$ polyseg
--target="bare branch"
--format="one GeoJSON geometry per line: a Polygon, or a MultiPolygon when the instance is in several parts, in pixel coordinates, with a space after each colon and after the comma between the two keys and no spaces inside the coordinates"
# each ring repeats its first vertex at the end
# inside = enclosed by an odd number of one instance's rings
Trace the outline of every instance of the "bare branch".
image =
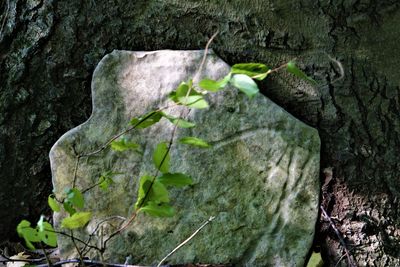
{"type": "Polygon", "coordinates": [[[347,257],[348,265],[351,267],[355,267],[357,266],[352,259],[352,257],[342,236],[337,228],[335,224],[325,210],[321,204],[320,208],[324,217],[329,221],[330,225],[334,231],[338,238],[344,250],[347,257]]]}
{"type": "Polygon", "coordinates": [[[215,219],[215,216],[211,216],[208,220],[201,225],[190,237],[185,240],[175,248],[162,259],[157,266],[157,267],[161,267],[162,263],[173,254],[187,243],[199,233],[204,227],[215,219]]]}
{"type": "Polygon", "coordinates": [[[209,46],[212,42],[214,38],[218,35],[219,31],[217,30],[211,37],[208,41],[205,48],[203,57],[199,67],[196,73],[193,77],[193,79],[194,81],[198,79],[199,77],[197,76],[200,76],[205,63],[208,52],[209,46]]]}

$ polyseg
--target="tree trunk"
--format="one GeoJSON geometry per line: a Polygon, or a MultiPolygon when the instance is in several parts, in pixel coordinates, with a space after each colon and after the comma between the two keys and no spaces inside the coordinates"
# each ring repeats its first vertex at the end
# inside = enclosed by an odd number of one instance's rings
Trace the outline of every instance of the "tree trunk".
{"type": "MultiPolygon", "coordinates": [[[[343,237],[355,261],[361,266],[395,266],[400,264],[399,170],[400,130],[400,76],[396,64],[400,63],[399,40],[400,3],[396,0],[326,0],[214,1],[146,0],[138,1],[118,0],[110,1],[4,0],[0,5],[0,140],[1,216],[0,239],[9,238],[20,218],[28,218],[35,222],[40,214],[44,212],[46,195],[51,191],[50,173],[47,153],[51,146],[64,132],[88,118],[91,109],[90,90],[91,74],[98,61],[114,49],[141,50],[176,49],[201,49],[218,28],[219,34],[212,46],[216,53],[230,64],[257,61],[276,66],[296,57],[301,67],[318,81],[319,86],[313,87],[284,73],[273,76],[261,86],[266,95],[300,119],[317,128],[322,139],[321,174],[323,205],[343,237]]],[[[343,246],[325,218],[321,216],[315,243],[321,248],[324,257],[333,267],[343,255],[343,246]]],[[[341,264],[346,266],[346,259],[341,259],[341,264]]]]}

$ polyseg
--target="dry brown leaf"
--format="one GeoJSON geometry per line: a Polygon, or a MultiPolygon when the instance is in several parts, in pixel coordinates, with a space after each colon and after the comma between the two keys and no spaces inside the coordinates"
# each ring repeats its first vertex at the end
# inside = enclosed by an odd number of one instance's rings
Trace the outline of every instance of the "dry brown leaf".
{"type": "MultiPolygon", "coordinates": [[[[14,261],[9,261],[11,262],[7,262],[7,267],[21,267],[26,265],[30,262],[14,261]]],[[[27,255],[23,252],[18,253],[18,254],[11,257],[10,258],[10,259],[19,260],[25,260],[29,258],[29,255],[27,255]]]]}

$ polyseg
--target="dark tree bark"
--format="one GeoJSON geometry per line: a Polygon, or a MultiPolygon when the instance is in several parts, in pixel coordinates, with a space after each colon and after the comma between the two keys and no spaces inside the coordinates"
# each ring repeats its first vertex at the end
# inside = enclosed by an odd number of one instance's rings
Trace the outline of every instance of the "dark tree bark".
{"type": "MultiPolygon", "coordinates": [[[[396,0],[328,0],[212,1],[148,0],[144,1],[112,0],[107,1],[3,0],[0,5],[0,130],[0,171],[1,185],[0,200],[1,240],[11,236],[19,220],[24,217],[35,221],[45,209],[45,196],[52,190],[47,152],[62,133],[82,122],[88,117],[91,109],[90,92],[91,75],[96,64],[104,55],[115,49],[140,50],[175,49],[202,49],[210,36],[219,28],[220,33],[212,45],[217,54],[229,63],[258,61],[275,66],[297,57],[303,68],[319,82],[319,86],[314,88],[286,74],[276,75],[262,85],[265,94],[297,117],[318,129],[322,140],[321,164],[322,204],[334,220],[356,262],[362,266],[400,266],[400,207],[398,199],[400,195],[399,171],[400,133],[400,75],[396,66],[400,62],[399,41],[400,2],[396,0]],[[339,60],[344,70],[344,78],[339,67],[330,57],[339,60]]],[[[327,222],[321,217],[315,239],[329,265],[336,265],[343,253],[343,248],[327,222]]]]}

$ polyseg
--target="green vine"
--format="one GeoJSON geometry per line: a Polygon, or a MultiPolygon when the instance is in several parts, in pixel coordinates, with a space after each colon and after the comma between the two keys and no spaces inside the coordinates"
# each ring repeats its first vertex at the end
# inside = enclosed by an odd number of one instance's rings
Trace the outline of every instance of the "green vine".
{"type": "MultiPolygon", "coordinates": [[[[155,217],[169,217],[174,216],[175,210],[171,203],[168,188],[173,187],[180,188],[192,184],[192,178],[187,174],[170,172],[170,165],[171,158],[170,154],[176,133],[178,128],[192,128],[197,126],[186,118],[192,109],[204,109],[209,107],[204,95],[218,92],[230,85],[251,98],[260,93],[256,81],[262,81],[270,75],[284,69],[302,79],[316,85],[315,81],[302,72],[296,65],[293,60],[276,68],[272,69],[261,63],[243,63],[233,65],[228,75],[219,80],[203,79],[196,84],[191,79],[180,83],[178,87],[169,94],[171,106],[150,111],[138,117],[132,118],[127,129],[110,138],[107,142],[94,151],[83,154],[77,154],[73,176],[72,188],[65,189],[63,199],[57,199],[53,193],[48,198],[48,203],[51,209],[55,212],[65,211],[68,216],[61,221],[61,228],[70,232],[56,231],[50,223],[46,222],[42,216],[34,228],[29,221],[23,220],[18,224],[17,229],[19,236],[25,240],[26,246],[30,249],[35,249],[34,242],[52,247],[57,247],[57,234],[68,236],[74,244],[82,262],[83,262],[83,255],[93,249],[97,250],[102,256],[106,249],[109,241],[129,226],[141,212],[155,217]],[[144,175],[140,178],[136,201],[134,205],[134,210],[130,217],[126,219],[122,225],[98,246],[92,245],[91,240],[99,228],[99,225],[108,219],[101,221],[86,241],[75,237],[74,230],[80,228],[85,227],[92,218],[92,211],[84,211],[85,203],[85,193],[97,187],[106,192],[115,183],[113,177],[119,173],[107,171],[101,174],[97,182],[85,189],[76,188],[76,175],[80,160],[98,154],[108,147],[115,151],[122,153],[130,152],[137,153],[142,153],[140,145],[124,138],[125,134],[135,130],[140,130],[153,126],[163,118],[174,125],[169,140],[159,142],[152,154],[152,160],[155,169],[153,175],[144,175]],[[174,106],[182,106],[186,108],[181,113],[179,117],[175,117],[164,111],[174,106]]],[[[179,144],[206,149],[212,147],[207,141],[194,136],[186,136],[178,140],[179,144]]],[[[202,63],[196,75],[201,72],[210,42],[208,42],[202,63]]]]}

